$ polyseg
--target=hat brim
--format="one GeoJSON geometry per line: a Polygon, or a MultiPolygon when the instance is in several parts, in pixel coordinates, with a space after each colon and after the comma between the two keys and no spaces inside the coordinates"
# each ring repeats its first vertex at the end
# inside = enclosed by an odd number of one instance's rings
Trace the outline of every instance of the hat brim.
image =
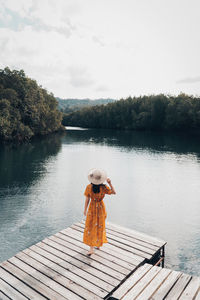
{"type": "Polygon", "coordinates": [[[90,175],[94,169],[90,170],[88,174],[88,178],[89,182],[91,182],[93,184],[97,185],[102,184],[106,181],[107,177],[107,175],[105,171],[104,170],[100,170],[101,172],[101,178],[99,179],[97,179],[90,177],[90,175]]]}

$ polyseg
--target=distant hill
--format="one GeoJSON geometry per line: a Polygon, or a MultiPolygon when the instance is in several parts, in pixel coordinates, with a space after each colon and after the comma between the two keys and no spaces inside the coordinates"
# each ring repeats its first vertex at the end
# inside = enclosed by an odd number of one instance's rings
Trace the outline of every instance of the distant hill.
{"type": "Polygon", "coordinates": [[[67,113],[74,112],[83,108],[92,106],[101,105],[105,105],[109,103],[112,103],[116,101],[116,99],[112,99],[108,98],[107,99],[99,98],[101,99],[92,100],[87,98],[85,99],[64,99],[57,97],[58,105],[59,110],[65,113],[67,113]]]}

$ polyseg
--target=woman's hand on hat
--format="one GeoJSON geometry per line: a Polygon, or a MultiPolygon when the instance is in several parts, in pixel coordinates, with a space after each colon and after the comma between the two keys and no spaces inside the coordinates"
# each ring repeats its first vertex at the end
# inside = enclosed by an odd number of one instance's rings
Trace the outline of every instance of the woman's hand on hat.
{"type": "Polygon", "coordinates": [[[109,185],[111,189],[111,194],[116,194],[114,187],[112,186],[110,178],[107,178],[107,182],[109,185]]]}
{"type": "Polygon", "coordinates": [[[110,184],[111,184],[111,182],[110,178],[107,178],[107,183],[110,184]]]}

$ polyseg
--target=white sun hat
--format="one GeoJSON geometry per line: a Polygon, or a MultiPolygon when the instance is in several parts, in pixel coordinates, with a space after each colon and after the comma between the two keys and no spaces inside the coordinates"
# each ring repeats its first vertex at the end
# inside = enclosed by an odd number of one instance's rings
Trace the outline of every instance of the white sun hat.
{"type": "Polygon", "coordinates": [[[88,173],[88,180],[92,183],[96,185],[102,184],[106,181],[107,177],[107,175],[105,171],[100,169],[91,169],[88,173]]]}

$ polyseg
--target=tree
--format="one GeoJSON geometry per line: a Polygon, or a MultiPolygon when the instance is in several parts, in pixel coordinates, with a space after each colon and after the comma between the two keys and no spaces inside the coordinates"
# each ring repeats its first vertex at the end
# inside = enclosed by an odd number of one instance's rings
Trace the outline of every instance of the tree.
{"type": "Polygon", "coordinates": [[[44,135],[59,130],[63,128],[61,124],[62,114],[57,108],[57,102],[53,95],[48,93],[48,92],[37,84],[37,82],[27,77],[22,69],[19,71],[15,70],[11,71],[7,66],[4,70],[0,70],[0,140],[10,140],[22,141],[30,139],[33,135],[44,135]]]}
{"type": "Polygon", "coordinates": [[[176,97],[161,94],[159,95],[155,95],[122,99],[113,103],[110,103],[106,105],[90,108],[86,108],[73,113],[65,114],[63,120],[64,125],[78,126],[96,128],[127,129],[142,130],[168,130],[191,131],[193,130],[200,131],[200,98],[190,96],[183,94],[181,94],[176,97]]]}

